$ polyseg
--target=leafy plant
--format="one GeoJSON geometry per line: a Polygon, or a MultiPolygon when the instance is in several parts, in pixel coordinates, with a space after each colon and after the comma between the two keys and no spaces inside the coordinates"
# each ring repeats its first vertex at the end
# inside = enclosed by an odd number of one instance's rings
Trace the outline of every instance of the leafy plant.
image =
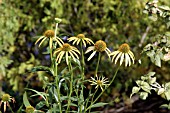
{"type": "MultiPolygon", "coordinates": [[[[101,73],[98,72],[99,65],[102,53],[106,52],[109,58],[112,57],[112,61],[115,61],[115,65],[120,57],[120,65],[125,61],[125,66],[131,66],[131,64],[134,64],[134,60],[135,58],[133,54],[130,50],[129,44],[122,44],[117,51],[112,53],[107,47],[106,43],[104,41],[100,40],[95,43],[90,39],[86,38],[84,34],[78,34],[75,38],[75,36],[68,38],[68,42],[72,42],[73,40],[73,44],[80,45],[80,51],[75,47],[69,44],[70,43],[65,43],[56,35],[57,31],[58,25],[61,21],[61,19],[55,18],[56,24],[55,31],[52,30],[48,30],[36,41],[36,45],[40,41],[39,46],[48,39],[49,44],[47,45],[49,51],[51,62],[51,66],[47,67],[48,66],[39,66],[32,69],[33,72],[40,71],[44,71],[49,73],[54,79],[51,81],[48,79],[44,80],[44,87],[43,85],[44,92],[40,92],[36,90],[32,89],[27,89],[37,93],[31,96],[40,96],[43,100],[38,103],[36,107],[32,109],[35,112],[40,109],[45,112],[61,112],[59,113],[66,112],[88,112],[90,113],[93,108],[101,107],[109,103],[97,102],[100,97],[105,91],[113,82],[116,76],[120,66],[119,65],[110,81],[101,73]],[[92,53],[87,60],[91,60],[97,52],[98,53],[98,57],[95,72],[90,80],[85,77],[85,68],[86,64],[85,63],[84,55],[92,51],[92,53]],[[85,98],[84,91],[86,88],[85,83],[89,83],[90,82],[92,86],[95,85],[95,93],[90,87],[89,95],[85,98]],[[58,68],[65,62],[66,62],[64,67],[61,67],[65,70],[59,71],[58,68]],[[88,47],[84,53],[84,46],[94,44],[94,46],[88,47]],[[96,91],[100,91],[99,88],[102,89],[98,96],[96,91]],[[45,105],[48,108],[43,109],[45,105]],[[80,59],[79,61],[79,55],[81,55],[80,59]]],[[[28,101],[25,93],[23,100],[26,108],[31,106],[28,101]]]]}
{"type": "MultiPolygon", "coordinates": [[[[137,93],[140,97],[141,99],[146,100],[149,94],[151,94],[152,90],[154,91],[163,98],[167,100],[169,103],[170,97],[170,82],[166,82],[160,85],[156,80],[155,72],[149,72],[149,73],[143,76],[141,76],[141,79],[136,81],[137,86],[135,86],[132,88],[132,92],[131,96],[137,93]]],[[[169,31],[162,34],[159,34],[154,37],[154,39],[152,39],[152,43],[147,44],[143,49],[143,52],[141,53],[145,53],[148,57],[150,57],[151,62],[155,64],[156,66],[161,67],[161,60],[166,61],[168,62],[170,59],[170,54],[169,56],[170,48],[170,38],[169,31]]],[[[167,29],[169,29],[169,24],[170,20],[169,16],[170,12],[170,8],[167,6],[158,6],[158,1],[156,0],[152,0],[154,1],[149,2],[146,4],[144,12],[148,14],[149,14],[150,18],[155,21],[158,21],[158,19],[163,19],[167,26],[167,29]]],[[[163,107],[167,107],[169,110],[169,105],[167,104],[165,104],[161,106],[163,107]]]]}

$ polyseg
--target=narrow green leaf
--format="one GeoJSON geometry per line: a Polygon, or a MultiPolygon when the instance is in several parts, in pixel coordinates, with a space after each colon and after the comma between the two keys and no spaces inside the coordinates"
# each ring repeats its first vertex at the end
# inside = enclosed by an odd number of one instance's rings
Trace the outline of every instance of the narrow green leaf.
{"type": "Polygon", "coordinates": [[[37,110],[42,108],[42,106],[43,108],[45,104],[46,105],[45,101],[41,101],[36,105],[35,109],[36,107],[37,110]]]}
{"type": "Polygon", "coordinates": [[[33,89],[29,89],[27,88],[25,89],[30,90],[36,93],[40,96],[46,101],[46,97],[45,99],[46,93],[42,92],[39,92],[33,89]],[[45,95],[45,96],[44,97],[44,95],[45,95]]]}
{"type": "Polygon", "coordinates": [[[22,111],[23,103],[17,111],[17,113],[22,113],[22,111]]]}
{"type": "Polygon", "coordinates": [[[27,97],[27,93],[25,92],[23,96],[23,102],[25,106],[25,107],[30,106],[31,106],[29,102],[27,97]]]}
{"type": "Polygon", "coordinates": [[[101,102],[94,104],[90,107],[89,108],[103,107],[105,105],[109,104],[108,103],[104,103],[101,102]]]}
{"type": "Polygon", "coordinates": [[[49,73],[52,74],[51,68],[44,66],[35,66],[37,67],[33,67],[31,70],[31,72],[44,71],[49,73]]]}

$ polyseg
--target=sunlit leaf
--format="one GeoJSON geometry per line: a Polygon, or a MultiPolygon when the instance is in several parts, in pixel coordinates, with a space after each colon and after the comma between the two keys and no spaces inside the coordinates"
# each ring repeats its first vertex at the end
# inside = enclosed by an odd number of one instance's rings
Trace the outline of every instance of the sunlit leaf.
{"type": "Polygon", "coordinates": [[[29,102],[27,97],[27,93],[25,92],[23,96],[23,102],[25,106],[25,107],[30,106],[31,106],[29,102]]]}

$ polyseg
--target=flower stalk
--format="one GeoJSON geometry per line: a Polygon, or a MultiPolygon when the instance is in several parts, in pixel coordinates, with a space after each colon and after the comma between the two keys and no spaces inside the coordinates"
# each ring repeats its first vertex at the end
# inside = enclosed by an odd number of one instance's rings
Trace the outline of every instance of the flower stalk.
{"type": "Polygon", "coordinates": [[[69,72],[71,72],[71,76],[70,85],[70,92],[68,98],[68,103],[66,113],[68,113],[70,107],[71,101],[71,97],[73,90],[73,83],[72,85],[73,81],[73,71],[72,66],[70,61],[68,66],[69,68],[69,72]]]}
{"type": "Polygon", "coordinates": [[[102,90],[102,91],[97,97],[91,104],[85,111],[87,112],[87,110],[91,109],[91,107],[101,96],[105,91],[113,82],[115,78],[120,67],[120,65],[116,70],[114,75],[110,83],[109,82],[109,86],[108,84],[105,89],[102,90]]]}
{"type": "Polygon", "coordinates": [[[101,53],[99,52],[97,63],[95,73],[96,78],[97,77],[98,69],[101,57],[101,53]]]}

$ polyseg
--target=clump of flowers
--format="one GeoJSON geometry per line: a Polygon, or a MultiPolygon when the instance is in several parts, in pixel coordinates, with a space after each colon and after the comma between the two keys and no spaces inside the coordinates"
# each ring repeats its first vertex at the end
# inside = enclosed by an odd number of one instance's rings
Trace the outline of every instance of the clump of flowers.
{"type": "Polygon", "coordinates": [[[94,51],[93,52],[87,60],[89,61],[96,53],[96,52],[100,52],[100,53],[105,51],[107,53],[108,57],[111,52],[107,47],[106,43],[104,41],[100,40],[98,41],[93,45],[95,46],[92,46],[88,47],[86,52],[84,53],[89,53],[90,51],[94,51]]]}
{"type": "Polygon", "coordinates": [[[7,107],[11,108],[9,102],[11,102],[11,100],[14,104],[15,100],[16,99],[12,98],[9,94],[3,94],[2,96],[2,100],[0,102],[0,106],[1,106],[3,102],[4,106],[4,112],[6,112],[6,107],[9,106],[7,107]]]}
{"type": "Polygon", "coordinates": [[[128,44],[125,43],[121,45],[118,50],[111,53],[110,56],[112,56],[112,62],[115,61],[115,65],[120,57],[120,65],[122,65],[123,61],[125,61],[125,65],[126,67],[129,63],[129,67],[133,62],[134,65],[134,61],[135,59],[134,55],[130,50],[130,48],[128,44]]]}
{"type": "Polygon", "coordinates": [[[92,39],[86,38],[84,34],[79,34],[75,37],[71,37],[67,39],[69,42],[73,41],[73,46],[76,42],[77,46],[82,40],[83,45],[86,47],[86,44],[90,44],[88,45],[93,44],[95,43],[91,40],[92,39]]]}
{"type": "Polygon", "coordinates": [[[59,48],[58,48],[54,51],[54,55],[57,54],[56,61],[56,62],[60,63],[63,56],[65,55],[66,59],[67,66],[68,64],[68,57],[71,56],[71,59],[72,57],[75,62],[77,57],[78,60],[79,58],[78,54],[80,54],[79,50],[75,47],[70,45],[71,44],[65,43],[59,48]]]}
{"type": "Polygon", "coordinates": [[[35,43],[36,45],[39,41],[40,43],[39,44],[39,48],[43,42],[47,39],[49,39],[49,45],[51,49],[52,47],[53,41],[56,41],[58,45],[59,43],[60,47],[63,43],[63,42],[59,37],[55,37],[55,34],[53,30],[49,30],[45,31],[45,32],[43,36],[42,36],[38,39],[37,40],[35,43]]]}
{"type": "Polygon", "coordinates": [[[96,85],[95,89],[99,87],[100,87],[103,92],[103,87],[106,86],[110,85],[106,83],[109,83],[108,78],[102,77],[104,76],[100,77],[99,78],[96,74],[96,78],[98,79],[96,79],[92,77],[91,76],[91,80],[88,81],[92,83],[89,85],[96,85]]]}

